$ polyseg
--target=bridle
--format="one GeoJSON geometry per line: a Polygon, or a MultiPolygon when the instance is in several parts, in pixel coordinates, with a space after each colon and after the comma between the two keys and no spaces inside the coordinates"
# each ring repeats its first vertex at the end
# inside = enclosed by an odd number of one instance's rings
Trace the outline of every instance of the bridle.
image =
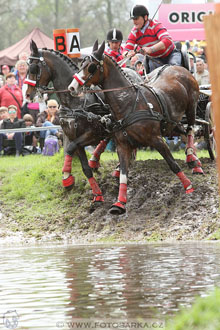
{"type": "MultiPolygon", "coordinates": [[[[100,71],[101,75],[103,76],[104,70],[103,63],[104,65],[103,56],[101,60],[100,60],[93,54],[90,55],[85,57],[85,58],[82,63],[82,67],[79,72],[77,74],[76,72],[73,76],[73,78],[75,78],[81,87],[86,87],[86,85],[93,77],[97,71],[98,70],[100,71]],[[82,79],[83,78],[79,76],[79,73],[80,72],[84,69],[86,65],[88,65],[88,69],[89,75],[86,80],[82,79]],[[98,64],[96,64],[92,61],[94,60],[98,62],[98,64]],[[87,64],[88,61],[93,63],[87,64]]],[[[100,81],[101,82],[103,78],[102,76],[101,78],[100,81]]]]}
{"type": "Polygon", "coordinates": [[[45,60],[42,53],[42,50],[39,49],[38,52],[39,56],[29,56],[27,63],[28,63],[29,68],[27,77],[24,82],[24,83],[37,88],[38,89],[47,90],[48,88],[47,86],[41,85],[39,83],[41,76],[43,67],[44,68],[46,69],[48,73],[51,73],[50,69],[45,60]],[[35,75],[35,80],[33,80],[29,79],[29,73],[35,75]],[[38,62],[33,62],[31,61],[35,60],[38,62]]]}

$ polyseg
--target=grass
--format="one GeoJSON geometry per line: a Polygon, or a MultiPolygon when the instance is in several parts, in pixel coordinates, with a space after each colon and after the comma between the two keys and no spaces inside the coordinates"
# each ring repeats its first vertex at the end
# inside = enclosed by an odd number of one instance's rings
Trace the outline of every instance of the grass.
{"type": "Polygon", "coordinates": [[[220,289],[216,288],[210,295],[204,298],[197,298],[195,302],[191,308],[182,310],[179,314],[167,323],[166,330],[220,330],[220,289]]]}

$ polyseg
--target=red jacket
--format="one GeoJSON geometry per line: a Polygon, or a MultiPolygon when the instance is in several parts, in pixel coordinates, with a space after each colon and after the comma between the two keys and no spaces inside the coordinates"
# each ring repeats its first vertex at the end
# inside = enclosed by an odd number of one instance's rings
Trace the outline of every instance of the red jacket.
{"type": "MultiPolygon", "coordinates": [[[[120,47],[119,52],[117,52],[113,51],[109,46],[106,51],[105,49],[105,52],[103,52],[113,58],[116,62],[121,62],[119,61],[123,60],[123,56],[122,55],[123,51],[123,47],[120,47]]],[[[125,67],[126,65],[127,64],[123,64],[122,67],[125,67]]]]}
{"type": "Polygon", "coordinates": [[[22,105],[23,98],[21,89],[16,85],[13,86],[13,89],[11,89],[7,84],[0,88],[0,106],[4,106],[8,107],[10,105],[15,105],[17,108],[17,116],[20,120],[21,116],[21,111],[20,109],[22,105]],[[18,104],[12,95],[9,93],[12,93],[16,98],[18,102],[18,104]]]}
{"type": "Polygon", "coordinates": [[[142,47],[149,47],[154,45],[161,41],[164,43],[166,49],[160,50],[152,54],[151,55],[151,56],[160,57],[165,57],[169,55],[173,50],[175,47],[173,41],[166,28],[163,27],[162,24],[155,20],[148,20],[144,27],[140,30],[137,30],[135,26],[132,28],[131,32],[128,37],[128,39],[124,48],[124,51],[127,51],[134,50],[135,45],[138,45],[142,47]]]}

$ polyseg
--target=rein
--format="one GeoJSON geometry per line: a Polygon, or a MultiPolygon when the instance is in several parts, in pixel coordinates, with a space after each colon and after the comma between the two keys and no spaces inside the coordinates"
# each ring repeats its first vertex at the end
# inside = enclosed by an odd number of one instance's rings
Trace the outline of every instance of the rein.
{"type": "MultiPolygon", "coordinates": [[[[83,91],[84,94],[97,93],[109,92],[113,91],[117,91],[126,89],[134,87],[135,88],[136,88],[143,85],[144,87],[144,82],[142,85],[142,83],[138,85],[137,84],[133,84],[129,86],[127,86],[115,88],[100,90],[87,90],[83,91]]],[[[41,92],[48,93],[62,93],[67,92],[71,93],[71,90],[65,89],[67,90],[62,90],[48,89],[40,88],[38,89],[43,91],[41,92]]]]}

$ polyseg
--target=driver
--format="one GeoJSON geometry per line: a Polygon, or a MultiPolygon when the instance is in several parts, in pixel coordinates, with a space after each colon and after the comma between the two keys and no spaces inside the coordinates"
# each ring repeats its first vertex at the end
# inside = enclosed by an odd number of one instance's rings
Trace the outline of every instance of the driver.
{"type": "Polygon", "coordinates": [[[177,65],[181,65],[181,53],[176,49],[173,41],[166,28],[160,23],[158,21],[149,19],[149,14],[148,10],[145,6],[141,5],[135,5],[132,9],[130,13],[130,17],[133,21],[134,25],[128,37],[126,44],[124,48],[123,56],[127,56],[131,57],[135,55],[135,46],[137,46],[137,50],[141,50],[144,55],[148,55],[153,58],[152,60],[145,57],[145,65],[147,72],[150,72],[156,68],[165,64],[177,65]]]}

